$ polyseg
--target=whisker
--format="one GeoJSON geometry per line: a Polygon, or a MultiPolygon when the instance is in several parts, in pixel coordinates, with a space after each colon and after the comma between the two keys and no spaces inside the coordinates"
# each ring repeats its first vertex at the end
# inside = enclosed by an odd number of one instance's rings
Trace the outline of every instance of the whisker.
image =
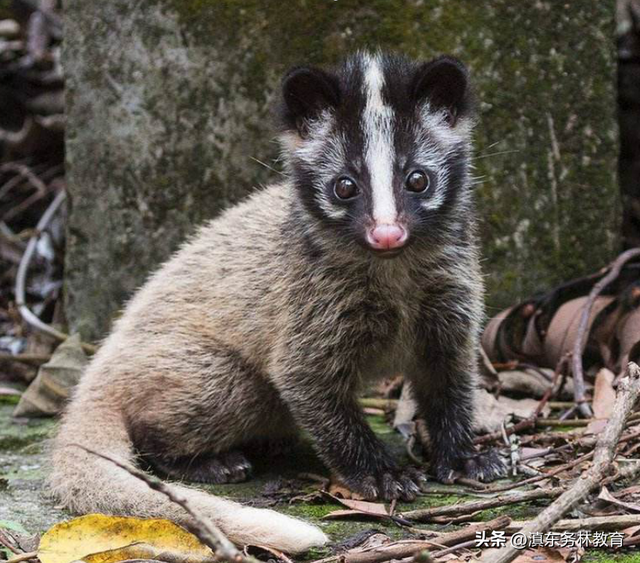
{"type": "MultiPolygon", "coordinates": [[[[496,146],[504,141],[504,139],[501,139],[483,148],[482,151],[485,151],[490,149],[496,146]]],[[[478,153],[481,154],[482,154],[482,152],[478,153]]]]}
{"type": "Polygon", "coordinates": [[[501,151],[487,154],[478,155],[471,160],[478,160],[494,156],[502,155],[506,154],[517,153],[521,152],[520,150],[516,149],[512,150],[501,151]]]}
{"type": "Polygon", "coordinates": [[[268,169],[274,172],[283,176],[285,176],[285,174],[278,170],[252,156],[249,156],[250,159],[258,163],[268,169]]]}

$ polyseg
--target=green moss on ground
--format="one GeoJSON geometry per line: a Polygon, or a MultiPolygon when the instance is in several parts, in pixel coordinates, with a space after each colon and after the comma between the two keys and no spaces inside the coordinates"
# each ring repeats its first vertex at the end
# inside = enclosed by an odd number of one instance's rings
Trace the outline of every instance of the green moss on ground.
{"type": "Polygon", "coordinates": [[[55,425],[54,421],[50,419],[33,419],[16,421],[10,417],[14,407],[14,405],[0,404],[0,452],[15,451],[30,445],[39,443],[47,437],[55,425]]]}
{"type": "Polygon", "coordinates": [[[640,553],[633,553],[628,550],[620,553],[612,553],[608,552],[591,550],[587,552],[582,560],[585,563],[640,563],[640,553]]]}

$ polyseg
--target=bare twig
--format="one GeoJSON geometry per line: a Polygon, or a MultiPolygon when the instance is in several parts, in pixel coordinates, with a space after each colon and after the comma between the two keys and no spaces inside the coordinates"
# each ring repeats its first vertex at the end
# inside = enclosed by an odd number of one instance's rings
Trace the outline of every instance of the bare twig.
{"type": "Polygon", "coordinates": [[[16,175],[5,183],[0,189],[0,199],[6,195],[10,190],[21,182],[21,180],[27,180],[39,193],[44,194],[47,192],[47,185],[26,165],[13,162],[14,163],[6,163],[0,166],[0,173],[9,172],[14,172],[16,175]]]}
{"type": "Polygon", "coordinates": [[[477,532],[489,532],[506,528],[510,522],[510,517],[502,516],[488,522],[469,526],[462,530],[439,535],[435,540],[403,540],[380,546],[373,547],[362,551],[353,551],[315,561],[311,563],[380,563],[391,560],[415,557],[418,553],[433,547],[451,546],[475,537],[477,532]]]}
{"type": "Polygon", "coordinates": [[[211,548],[217,556],[230,563],[259,563],[253,557],[245,555],[237,549],[233,543],[224,535],[222,531],[207,518],[183,496],[172,487],[133,467],[125,464],[116,459],[86,447],[79,444],[72,444],[87,452],[110,462],[142,481],[153,490],[161,493],[180,506],[191,516],[194,522],[191,529],[201,542],[211,548]]]}
{"type": "Polygon", "coordinates": [[[20,563],[24,561],[27,561],[31,559],[36,559],[38,555],[38,551],[29,552],[20,554],[13,557],[7,560],[6,563],[20,563]]]}
{"type": "Polygon", "coordinates": [[[457,516],[467,514],[474,512],[533,500],[546,499],[554,499],[561,495],[565,490],[560,487],[547,489],[540,489],[509,495],[503,495],[492,498],[444,506],[422,509],[406,512],[401,515],[404,519],[422,522],[429,522],[433,517],[450,516],[457,516]]]}
{"type": "Polygon", "coordinates": [[[51,355],[25,354],[16,354],[16,355],[5,353],[0,353],[0,363],[9,362],[17,362],[38,366],[43,364],[47,362],[51,359],[51,355]]]}
{"type": "MultiPolygon", "coordinates": [[[[612,415],[606,428],[599,437],[594,454],[594,461],[591,467],[579,478],[573,483],[569,489],[532,521],[522,528],[522,533],[529,538],[531,533],[540,533],[548,530],[570,510],[587,496],[589,492],[598,486],[611,468],[615,455],[617,446],[626,421],[640,395],[640,369],[637,364],[630,362],[627,368],[625,376],[620,383],[612,415]]],[[[519,554],[518,550],[511,546],[506,546],[487,559],[487,563],[509,563],[519,554]]]]}
{"type": "Polygon", "coordinates": [[[477,540],[473,539],[474,540],[468,540],[459,544],[453,546],[449,548],[438,551],[432,552],[432,556],[435,558],[440,558],[444,556],[462,549],[468,549],[477,546],[477,540]]]}
{"type": "MultiPolygon", "coordinates": [[[[598,517],[563,519],[556,522],[549,530],[563,532],[561,531],[571,532],[595,530],[602,531],[615,531],[636,525],[640,525],[640,514],[635,514],[631,515],[617,515],[598,517]]],[[[513,533],[521,530],[530,524],[530,521],[513,521],[506,529],[507,533],[513,533]]]]}
{"type": "Polygon", "coordinates": [[[617,259],[609,266],[609,272],[600,280],[594,285],[590,292],[586,303],[582,311],[572,354],[572,369],[574,384],[574,400],[582,415],[587,418],[593,417],[593,413],[591,407],[586,400],[583,368],[582,363],[582,356],[587,343],[589,318],[594,305],[597,298],[606,287],[617,278],[623,266],[630,260],[640,255],[640,248],[635,248],[626,251],[619,255],[617,259]]]}

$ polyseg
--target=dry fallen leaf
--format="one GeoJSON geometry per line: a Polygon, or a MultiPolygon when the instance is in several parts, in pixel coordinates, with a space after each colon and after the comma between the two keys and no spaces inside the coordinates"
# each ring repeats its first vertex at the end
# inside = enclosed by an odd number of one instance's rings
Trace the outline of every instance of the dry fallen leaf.
{"type": "MultiPolygon", "coordinates": [[[[505,370],[498,373],[501,391],[503,393],[516,393],[525,395],[534,398],[541,398],[549,388],[554,371],[548,368],[542,368],[538,369],[505,370]],[[542,374],[547,374],[547,378],[542,374]]],[[[571,399],[573,396],[573,380],[570,376],[566,381],[557,399],[571,399]]]]}
{"type": "Polygon", "coordinates": [[[118,563],[122,561],[143,560],[147,561],[152,560],[157,560],[166,563],[213,563],[213,556],[193,553],[184,553],[180,550],[163,547],[157,547],[144,542],[137,542],[124,547],[92,554],[84,557],[84,563],[118,563]]]}
{"type": "Polygon", "coordinates": [[[564,563],[568,558],[571,552],[570,548],[555,548],[541,547],[543,548],[528,549],[514,559],[514,563],[542,563],[555,562],[564,563]]]}
{"type": "Polygon", "coordinates": [[[258,545],[247,545],[244,549],[244,554],[248,556],[253,557],[259,561],[265,561],[277,563],[293,563],[293,561],[284,553],[274,548],[258,545]]]}
{"type": "Polygon", "coordinates": [[[110,563],[135,558],[140,550],[148,554],[150,548],[174,554],[176,561],[183,557],[185,562],[190,561],[197,563],[213,556],[212,550],[200,543],[195,536],[176,524],[167,520],[108,516],[100,514],[91,514],[57,524],[51,528],[42,536],[38,550],[38,557],[42,563],[69,563],[76,560],[83,560],[95,563],[110,563]]]}
{"type": "MultiPolygon", "coordinates": [[[[588,299],[584,296],[566,302],[558,309],[549,326],[544,343],[546,366],[555,367],[563,356],[572,351],[574,345],[581,316],[588,299]]],[[[598,297],[595,301],[589,317],[588,327],[591,327],[594,320],[603,309],[612,302],[613,297],[598,297]]]]}
{"type": "Polygon", "coordinates": [[[592,405],[595,418],[608,419],[613,412],[613,408],[615,403],[616,393],[613,387],[613,382],[615,378],[614,373],[604,367],[597,373],[594,388],[594,395],[592,405]]]}
{"type": "Polygon", "coordinates": [[[615,374],[606,368],[603,368],[597,373],[594,386],[594,396],[592,404],[595,420],[589,423],[585,431],[586,435],[593,434],[597,434],[603,431],[606,426],[608,419],[612,414],[616,396],[615,390],[612,385],[615,379],[615,374]]]}
{"type": "Polygon", "coordinates": [[[610,503],[623,508],[632,512],[640,512],[640,505],[623,501],[616,498],[610,493],[606,487],[602,487],[602,489],[598,497],[599,499],[604,500],[610,503]]]}
{"type": "Polygon", "coordinates": [[[335,519],[356,516],[366,516],[376,518],[389,518],[389,513],[384,504],[352,499],[341,498],[325,492],[326,496],[350,509],[351,510],[336,510],[324,516],[325,519],[335,519]]]}
{"type": "MultiPolygon", "coordinates": [[[[474,418],[474,429],[476,432],[487,433],[494,432],[500,429],[503,423],[510,415],[514,414],[520,417],[525,418],[531,416],[538,406],[538,401],[533,399],[524,399],[518,400],[502,396],[497,399],[487,391],[479,388],[476,392],[476,410],[474,418]]],[[[545,417],[548,413],[548,407],[542,412],[545,417]]]]}
{"type": "Polygon", "coordinates": [[[20,417],[52,416],[60,412],[69,396],[72,388],[79,380],[88,360],[81,346],[80,336],[76,334],[70,337],[58,347],[49,361],[40,367],[37,377],[23,394],[20,401],[14,410],[13,416],[20,417]]]}
{"type": "Polygon", "coordinates": [[[336,498],[340,500],[345,499],[364,500],[364,497],[352,491],[339,481],[333,479],[329,485],[328,490],[329,495],[336,498]]]}

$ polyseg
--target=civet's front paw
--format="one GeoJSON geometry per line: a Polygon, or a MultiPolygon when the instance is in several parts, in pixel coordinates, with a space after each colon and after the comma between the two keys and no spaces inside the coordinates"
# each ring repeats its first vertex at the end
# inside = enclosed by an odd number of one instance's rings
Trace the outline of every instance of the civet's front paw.
{"type": "Polygon", "coordinates": [[[388,468],[375,472],[345,478],[341,479],[349,489],[359,494],[367,500],[382,500],[389,501],[394,500],[413,501],[426,483],[426,477],[421,470],[410,468],[388,468]]]}
{"type": "Polygon", "coordinates": [[[490,450],[482,453],[475,453],[450,460],[442,460],[435,463],[434,469],[436,477],[440,482],[447,484],[453,483],[456,477],[464,476],[477,481],[485,482],[489,482],[506,475],[507,469],[503,461],[495,450],[490,450]]]}

